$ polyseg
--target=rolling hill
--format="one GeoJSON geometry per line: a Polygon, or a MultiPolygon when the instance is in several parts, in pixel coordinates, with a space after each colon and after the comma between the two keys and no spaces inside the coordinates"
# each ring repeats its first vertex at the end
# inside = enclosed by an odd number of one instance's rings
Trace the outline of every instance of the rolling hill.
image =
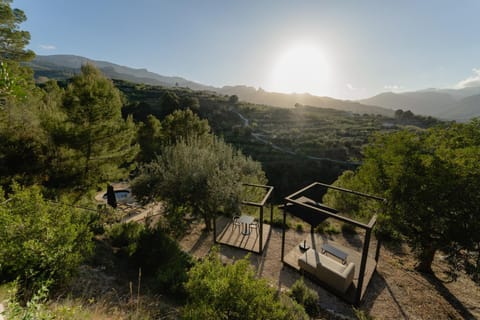
{"type": "Polygon", "coordinates": [[[471,87],[460,89],[428,89],[414,92],[396,93],[389,92],[380,94],[370,98],[358,101],[364,104],[374,105],[386,108],[409,110],[416,114],[422,115],[426,115],[448,120],[467,121],[472,118],[480,116],[480,87],[471,87]]]}
{"type": "Polygon", "coordinates": [[[95,64],[109,78],[153,85],[159,85],[169,87],[187,87],[194,90],[203,90],[212,91],[224,95],[237,95],[241,100],[257,104],[261,104],[280,107],[293,107],[297,104],[348,111],[361,114],[379,114],[387,116],[392,116],[394,111],[388,108],[368,105],[359,102],[340,100],[327,97],[320,97],[307,94],[289,94],[269,92],[251,87],[243,86],[227,86],[219,88],[201,84],[180,77],[166,76],[160,75],[149,71],[145,69],[136,69],[127,67],[104,61],[96,61],[83,57],[71,55],[52,55],[48,56],[37,56],[29,65],[34,70],[37,81],[41,82],[49,79],[64,80],[69,78],[79,72],[81,66],[87,62],[95,64]]]}

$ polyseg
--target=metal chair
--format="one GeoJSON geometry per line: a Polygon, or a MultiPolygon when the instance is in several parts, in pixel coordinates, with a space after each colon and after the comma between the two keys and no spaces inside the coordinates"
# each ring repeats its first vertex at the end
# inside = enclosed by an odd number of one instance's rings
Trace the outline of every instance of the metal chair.
{"type": "Polygon", "coordinates": [[[240,227],[240,222],[237,220],[241,217],[237,216],[234,216],[233,219],[232,226],[232,230],[234,230],[237,226],[240,227]]]}
{"type": "Polygon", "coordinates": [[[250,233],[252,229],[256,229],[255,230],[258,236],[258,222],[256,219],[251,223],[249,225],[250,233]]]}

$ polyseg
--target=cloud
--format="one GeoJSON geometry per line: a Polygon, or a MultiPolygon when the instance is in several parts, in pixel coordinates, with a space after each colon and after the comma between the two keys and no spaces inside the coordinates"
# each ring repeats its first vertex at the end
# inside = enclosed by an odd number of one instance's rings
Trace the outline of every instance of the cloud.
{"type": "Polygon", "coordinates": [[[56,46],[52,45],[47,45],[43,44],[39,46],[41,47],[40,48],[44,50],[52,51],[57,49],[56,46]]]}
{"type": "Polygon", "coordinates": [[[392,91],[395,91],[404,89],[404,87],[399,85],[384,85],[384,89],[392,91]]]}
{"type": "Polygon", "coordinates": [[[468,78],[461,81],[455,85],[455,88],[461,89],[462,88],[473,87],[480,86],[480,68],[473,68],[472,70],[474,74],[473,76],[468,77],[468,78]]]}

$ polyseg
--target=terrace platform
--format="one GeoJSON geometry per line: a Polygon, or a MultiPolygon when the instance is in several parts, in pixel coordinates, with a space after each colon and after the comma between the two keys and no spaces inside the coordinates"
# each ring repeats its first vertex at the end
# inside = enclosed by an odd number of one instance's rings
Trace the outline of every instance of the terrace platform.
{"type": "MultiPolygon", "coordinates": [[[[340,245],[338,242],[328,240],[326,236],[314,233],[306,237],[306,245],[320,253],[322,252],[321,248],[323,243],[327,243],[339,249],[348,255],[346,259],[347,266],[352,261],[355,265],[355,273],[353,283],[346,292],[345,295],[332,290],[325,285],[324,287],[328,290],[333,292],[341,298],[346,301],[353,304],[355,301],[355,296],[358,283],[362,254],[354,249],[340,245]]],[[[306,277],[316,282],[321,283],[320,281],[313,276],[302,272],[298,263],[298,258],[305,252],[299,247],[304,245],[302,241],[288,252],[284,257],[284,264],[302,273],[306,277]]],[[[369,282],[373,276],[377,264],[373,256],[368,255],[367,260],[364,279],[364,285],[361,294],[361,299],[363,298],[369,282]]],[[[339,259],[333,257],[327,253],[333,259],[342,263],[339,259]]]]}
{"type": "Polygon", "coordinates": [[[257,253],[262,252],[266,246],[270,235],[271,229],[271,225],[263,223],[263,238],[262,248],[260,248],[259,234],[260,230],[260,224],[258,227],[258,233],[256,230],[252,230],[250,234],[244,236],[241,231],[243,226],[238,226],[233,229],[233,222],[232,218],[226,217],[219,217],[216,221],[216,227],[217,231],[215,235],[216,242],[221,244],[226,245],[233,247],[238,248],[257,253]]]}

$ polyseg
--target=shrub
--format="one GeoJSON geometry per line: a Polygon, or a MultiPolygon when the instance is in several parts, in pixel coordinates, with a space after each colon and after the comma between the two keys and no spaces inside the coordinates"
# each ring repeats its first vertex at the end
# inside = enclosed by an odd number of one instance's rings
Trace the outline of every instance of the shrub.
{"type": "Polygon", "coordinates": [[[353,310],[357,319],[360,320],[373,320],[374,318],[366,313],[365,311],[355,308],[353,308],[353,310]]]}
{"type": "Polygon", "coordinates": [[[113,225],[107,232],[107,235],[110,241],[113,246],[122,248],[122,251],[126,253],[129,257],[136,252],[138,243],[143,232],[145,228],[143,224],[132,222],[128,223],[121,223],[113,225]]]}
{"type": "Polygon", "coordinates": [[[318,302],[319,298],[317,293],[305,285],[303,278],[298,279],[292,286],[290,290],[290,295],[295,301],[304,306],[305,310],[310,316],[314,316],[318,314],[319,310],[318,302]]]}
{"type": "Polygon", "coordinates": [[[299,232],[303,232],[304,229],[303,224],[299,223],[296,225],[296,231],[299,232]]]}
{"type": "Polygon", "coordinates": [[[254,270],[249,265],[248,256],[232,264],[224,266],[219,257],[217,249],[213,249],[209,256],[203,261],[196,264],[189,272],[189,279],[185,286],[188,294],[189,301],[184,310],[184,319],[273,319],[307,319],[305,311],[289,298],[284,296],[278,296],[274,289],[270,287],[265,279],[256,279],[254,270]]]}
{"type": "Polygon", "coordinates": [[[316,232],[322,234],[339,234],[340,232],[340,231],[336,226],[332,224],[328,221],[323,221],[325,222],[320,223],[315,229],[316,232]]]}
{"type": "Polygon", "coordinates": [[[0,190],[0,278],[7,280],[19,279],[19,296],[25,303],[40,288],[42,283],[50,279],[53,281],[52,286],[60,285],[71,277],[85,257],[92,252],[93,243],[91,239],[92,235],[88,227],[89,216],[73,207],[51,202],[43,198],[38,187],[22,188],[14,183],[12,187],[13,192],[7,202],[1,196],[4,192],[0,190]]]}
{"type": "Polygon", "coordinates": [[[163,292],[167,292],[181,298],[184,296],[184,284],[187,280],[187,272],[191,267],[193,263],[191,257],[180,249],[177,242],[170,237],[163,229],[157,228],[147,228],[142,233],[139,239],[136,252],[132,255],[131,260],[137,267],[141,267],[144,274],[153,279],[151,282],[156,290],[163,292]]]}

